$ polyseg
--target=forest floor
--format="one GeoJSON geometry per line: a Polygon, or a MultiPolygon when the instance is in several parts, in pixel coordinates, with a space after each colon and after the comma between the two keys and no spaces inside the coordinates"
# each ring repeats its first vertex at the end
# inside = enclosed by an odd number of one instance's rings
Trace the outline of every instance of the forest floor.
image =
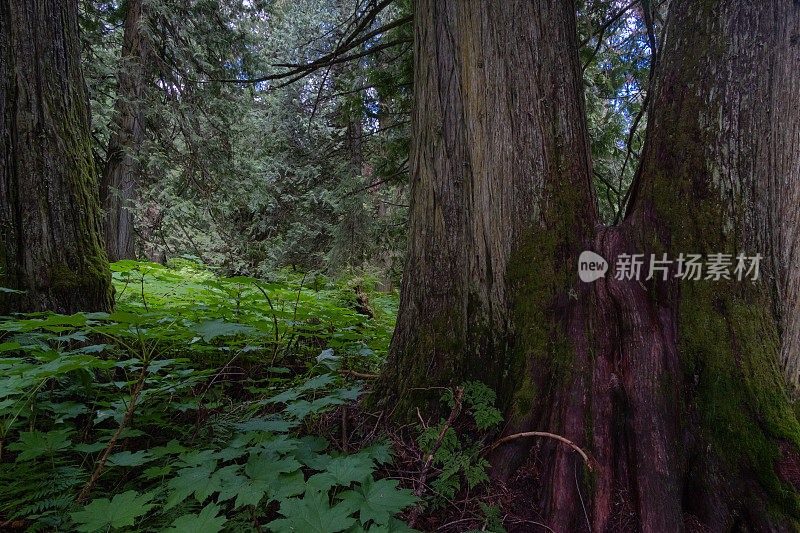
{"type": "Polygon", "coordinates": [[[414,528],[441,532],[531,530],[536,521],[527,505],[536,484],[535,465],[521,471],[529,473],[530,491],[511,492],[488,481],[485,453],[488,438],[503,420],[493,406],[494,393],[480,383],[467,383],[442,392],[452,416],[433,421],[419,411],[417,424],[396,425],[385,410],[368,412],[361,402],[385,360],[397,310],[397,296],[375,291],[376,280],[356,275],[342,281],[288,271],[275,272],[270,280],[217,276],[214,270],[186,258],[170,265],[125,261],[112,264],[117,304],[114,313],[85,313],[67,316],[48,313],[4,318],[0,322],[0,530],[107,531],[111,530],[216,532],[221,531],[410,531],[414,528]]]}

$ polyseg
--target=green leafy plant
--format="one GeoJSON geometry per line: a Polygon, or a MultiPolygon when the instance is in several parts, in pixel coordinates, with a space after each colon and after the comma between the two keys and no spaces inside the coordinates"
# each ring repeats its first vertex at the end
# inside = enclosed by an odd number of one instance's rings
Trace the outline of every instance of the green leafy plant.
{"type": "Polygon", "coordinates": [[[203,266],[183,259],[170,267],[126,260],[112,265],[119,304],[115,313],[86,313],[67,316],[43,313],[0,320],[0,522],[21,522],[33,530],[109,531],[114,530],[222,531],[264,527],[279,531],[408,531],[394,516],[418,500],[394,481],[378,478],[378,465],[392,460],[387,445],[372,445],[348,454],[333,449],[327,439],[312,434],[315,424],[332,410],[357,400],[364,388],[341,370],[371,371],[379,365],[386,350],[394,316],[391,308],[366,316],[351,308],[340,292],[349,290],[344,283],[318,281],[316,291],[298,275],[282,273],[280,281],[219,277],[203,266]]]}
{"type": "Polygon", "coordinates": [[[470,428],[457,429],[451,420],[442,419],[438,424],[422,427],[418,440],[419,447],[427,454],[433,453],[432,465],[439,468],[440,472],[430,482],[430,486],[435,495],[431,503],[435,507],[453,497],[465,484],[471,489],[488,480],[487,469],[489,465],[487,460],[480,455],[484,444],[484,438],[490,430],[497,427],[502,421],[501,413],[493,406],[497,395],[483,383],[473,381],[462,384],[460,388],[463,392],[460,397],[460,405],[456,405],[457,399],[451,391],[445,392],[440,401],[453,409],[463,408],[474,427],[470,428]]]}

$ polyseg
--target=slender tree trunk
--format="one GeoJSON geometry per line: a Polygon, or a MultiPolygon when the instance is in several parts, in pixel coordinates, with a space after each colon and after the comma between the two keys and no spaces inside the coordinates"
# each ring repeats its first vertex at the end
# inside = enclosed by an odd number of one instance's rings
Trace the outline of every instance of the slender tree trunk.
{"type": "Polygon", "coordinates": [[[104,232],[109,260],[135,259],[134,222],[132,203],[136,191],[137,173],[139,166],[139,151],[145,131],[141,101],[144,95],[144,72],[148,46],[140,27],[143,14],[142,0],[128,0],[124,29],[122,59],[118,74],[118,98],[115,104],[114,123],[108,146],[108,157],[101,181],[102,206],[105,213],[104,232]]]}
{"type": "Polygon", "coordinates": [[[100,226],[97,183],[90,144],[88,100],[80,63],[76,0],[1,0],[0,5],[0,213],[2,244],[0,251],[0,286],[26,291],[23,295],[4,293],[0,297],[0,313],[49,309],[61,312],[84,310],[107,310],[113,305],[112,288],[100,226]]]}
{"type": "MultiPolygon", "coordinates": [[[[379,247],[376,253],[375,261],[382,274],[376,285],[375,290],[381,292],[388,292],[392,290],[391,269],[392,262],[390,252],[387,244],[383,242],[379,242],[379,247]]],[[[380,221],[386,217],[387,211],[387,204],[381,199],[380,190],[382,186],[389,186],[381,183],[379,177],[373,174],[375,186],[370,190],[373,197],[373,206],[375,218],[380,221]]],[[[378,129],[383,132],[388,128],[391,122],[391,118],[388,114],[389,104],[386,97],[379,90],[378,101],[378,129]]],[[[387,157],[387,149],[383,146],[378,148],[380,156],[387,157]]]]}
{"type": "Polygon", "coordinates": [[[553,441],[535,443],[518,438],[494,450],[493,476],[511,483],[517,466],[532,454],[541,469],[534,513],[556,531],[678,531],[699,523],[711,530],[790,531],[800,524],[797,466],[800,430],[787,393],[787,383],[797,383],[800,273],[800,78],[800,4],[791,0],[672,0],[649,112],[647,138],[628,214],[620,227],[599,227],[591,181],[572,2],[488,1],[477,5],[453,0],[417,2],[415,26],[415,106],[412,130],[412,218],[398,321],[389,364],[378,394],[399,399],[401,413],[419,389],[477,378],[494,387],[507,417],[506,433],[539,430],[560,434],[590,451],[597,467],[590,473],[571,449],[553,441]],[[622,252],[678,258],[682,254],[736,254],[764,255],[760,280],[679,281],[674,263],[667,278],[628,280],[614,279],[614,262],[622,252]],[[612,273],[593,283],[582,283],[576,275],[578,254],[587,248],[610,260],[612,273]]]}
{"type": "MultiPolygon", "coordinates": [[[[360,93],[342,97],[332,114],[332,122],[334,126],[341,129],[342,153],[344,164],[342,170],[344,178],[351,183],[360,184],[364,171],[363,118],[363,104],[360,93]]],[[[364,221],[367,214],[364,209],[363,200],[360,195],[348,195],[340,201],[341,216],[335,229],[334,246],[337,255],[336,264],[355,266],[362,266],[365,258],[365,249],[368,243],[365,233],[364,221]]],[[[344,72],[343,64],[332,66],[330,74],[332,87],[336,90],[346,91],[353,88],[353,79],[344,72]]]]}

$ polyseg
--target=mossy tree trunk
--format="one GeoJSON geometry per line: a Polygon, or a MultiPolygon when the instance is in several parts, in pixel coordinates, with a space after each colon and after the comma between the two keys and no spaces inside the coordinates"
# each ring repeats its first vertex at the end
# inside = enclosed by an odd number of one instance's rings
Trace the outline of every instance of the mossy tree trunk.
{"type": "Polygon", "coordinates": [[[411,232],[397,328],[380,394],[400,400],[401,412],[418,399],[418,390],[476,378],[496,388],[508,421],[505,434],[539,429],[563,435],[592,453],[596,467],[590,473],[572,450],[554,441],[514,440],[494,451],[494,476],[512,483],[516,468],[532,455],[541,467],[536,513],[555,531],[607,530],[678,531],[700,523],[710,530],[794,531],[800,523],[797,475],[800,429],[789,398],[797,382],[800,290],[800,67],[800,5],[792,0],[672,1],[654,80],[646,142],[626,220],[618,227],[600,227],[592,189],[572,2],[485,2],[477,6],[455,1],[417,2],[415,29],[415,109],[413,119],[411,232]],[[614,263],[620,253],[666,255],[717,253],[763,255],[760,280],[679,281],[674,263],[667,278],[632,280],[616,280],[612,273],[590,285],[577,279],[577,257],[582,249],[592,249],[614,263]]]}
{"type": "Polygon", "coordinates": [[[3,237],[0,252],[0,286],[25,291],[23,295],[4,293],[0,296],[0,313],[51,309],[59,312],[109,310],[113,303],[111,280],[101,234],[97,179],[90,144],[88,101],[80,62],[76,0],[3,0],[0,4],[0,178],[0,231],[3,237]]]}
{"type": "MultiPolygon", "coordinates": [[[[564,49],[577,49],[575,12],[569,2],[482,2],[478,5],[459,1],[421,0],[415,4],[415,102],[412,114],[412,141],[411,158],[412,192],[408,250],[401,290],[401,308],[392,344],[393,357],[385,383],[405,406],[409,389],[481,376],[500,389],[510,373],[518,372],[521,362],[515,357],[509,319],[513,305],[507,274],[515,248],[527,234],[536,234],[553,262],[565,261],[586,243],[598,214],[591,198],[591,172],[582,96],[582,83],[576,54],[565,54],[564,49]],[[487,376],[486,368],[497,369],[487,376]]],[[[552,271],[541,274],[563,279],[563,272],[552,271]]]]}
{"type": "Polygon", "coordinates": [[[141,144],[144,138],[145,127],[141,101],[144,95],[145,68],[149,49],[146,37],[141,28],[144,7],[141,0],[128,0],[123,36],[122,59],[118,74],[118,97],[115,103],[114,121],[107,151],[108,157],[101,181],[101,201],[104,213],[103,228],[107,251],[110,260],[135,259],[134,218],[131,208],[136,189],[141,144]]]}

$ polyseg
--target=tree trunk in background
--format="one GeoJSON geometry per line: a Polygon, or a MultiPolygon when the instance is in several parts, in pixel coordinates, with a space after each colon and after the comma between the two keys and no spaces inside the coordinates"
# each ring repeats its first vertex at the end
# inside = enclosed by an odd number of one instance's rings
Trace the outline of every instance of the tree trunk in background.
{"type": "Polygon", "coordinates": [[[398,400],[400,414],[407,412],[417,388],[444,386],[475,378],[495,388],[507,419],[506,434],[539,429],[563,435],[591,453],[595,469],[590,473],[572,450],[554,440],[516,439],[494,451],[492,475],[513,485],[517,467],[529,458],[539,467],[532,518],[557,531],[679,531],[700,524],[710,530],[791,531],[800,524],[797,471],[800,429],[787,394],[787,381],[797,383],[800,273],[800,79],[800,5],[792,0],[672,0],[652,96],[647,138],[628,216],[620,227],[599,227],[591,178],[572,2],[489,1],[467,7],[465,1],[419,1],[415,7],[415,105],[412,130],[412,198],[408,256],[389,364],[377,394],[398,400]],[[626,280],[613,279],[614,262],[621,252],[678,258],[679,253],[764,255],[760,281],[677,281],[674,264],[667,280],[626,280]],[[611,273],[594,283],[582,283],[576,276],[577,257],[584,247],[602,254],[611,264],[611,273]]]}
{"type": "MultiPolygon", "coordinates": [[[[392,291],[391,269],[392,263],[390,252],[388,249],[389,244],[380,239],[378,245],[378,249],[375,255],[375,261],[381,273],[381,276],[376,283],[375,290],[381,292],[388,292],[392,291]]],[[[372,178],[374,186],[370,189],[373,199],[373,210],[375,218],[379,221],[383,219],[387,213],[387,204],[381,199],[380,190],[383,184],[373,168],[372,178]]],[[[391,122],[391,118],[388,113],[389,109],[389,105],[385,96],[378,90],[378,131],[385,131],[389,126],[391,122]]],[[[385,146],[380,145],[378,149],[382,157],[386,158],[387,150],[385,146]]]]}
{"type": "Polygon", "coordinates": [[[113,304],[111,280],[101,233],[97,183],[90,144],[88,101],[80,62],[76,0],[1,0],[0,5],[0,167],[0,231],[3,237],[0,252],[1,286],[27,291],[22,295],[3,294],[0,298],[0,313],[49,309],[60,312],[109,310],[113,304]]]}
{"type": "MultiPolygon", "coordinates": [[[[350,187],[362,185],[364,170],[363,115],[363,102],[359,93],[345,96],[336,105],[332,112],[332,124],[341,131],[342,166],[340,179],[350,187]]],[[[366,247],[369,243],[364,222],[367,218],[364,208],[363,196],[350,194],[344,196],[337,207],[340,214],[334,232],[333,254],[335,258],[332,262],[342,264],[348,267],[363,267],[366,247]]],[[[333,65],[330,72],[331,84],[334,91],[350,92],[354,86],[353,78],[345,74],[343,64],[333,65]]]]}
{"type": "Polygon", "coordinates": [[[140,29],[143,11],[142,0],[128,0],[125,21],[121,64],[118,74],[118,98],[115,104],[114,121],[108,147],[108,158],[101,182],[101,196],[104,213],[104,233],[109,260],[135,259],[134,232],[134,219],[132,211],[132,201],[136,191],[139,151],[145,132],[141,103],[144,93],[144,71],[148,46],[140,29]]]}

